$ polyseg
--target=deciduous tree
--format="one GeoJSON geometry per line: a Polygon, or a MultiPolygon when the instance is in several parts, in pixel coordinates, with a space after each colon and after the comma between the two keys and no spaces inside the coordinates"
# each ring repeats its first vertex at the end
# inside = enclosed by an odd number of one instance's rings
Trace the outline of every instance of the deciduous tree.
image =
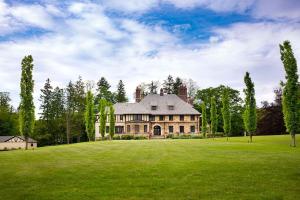
{"type": "Polygon", "coordinates": [[[99,104],[100,120],[100,125],[99,130],[103,140],[104,136],[105,137],[106,126],[107,114],[106,108],[107,106],[107,101],[105,99],[101,99],[99,104]]]}
{"type": "Polygon", "coordinates": [[[21,64],[22,68],[21,78],[20,85],[20,96],[21,100],[19,108],[20,110],[19,119],[20,129],[20,133],[25,137],[26,145],[26,149],[28,149],[28,137],[32,135],[33,134],[35,118],[34,109],[35,109],[33,100],[33,96],[34,82],[32,74],[33,68],[33,59],[31,55],[29,55],[24,57],[21,64]]]}
{"type": "Polygon", "coordinates": [[[214,138],[216,131],[217,133],[217,126],[218,124],[217,119],[217,115],[216,102],[215,97],[211,97],[211,103],[210,114],[210,118],[211,124],[210,122],[211,133],[214,138]]]}
{"type": "Polygon", "coordinates": [[[295,58],[289,41],[284,41],[282,45],[280,43],[280,49],[281,59],[284,65],[286,82],[283,89],[283,102],[282,100],[283,107],[284,121],[288,132],[290,133],[292,141],[291,142],[291,146],[295,147],[296,146],[296,142],[295,135],[298,128],[299,121],[299,98],[298,85],[297,62],[295,58]]]}
{"type": "Polygon", "coordinates": [[[85,110],[85,126],[87,134],[89,141],[94,140],[95,135],[94,134],[95,115],[94,114],[94,98],[92,92],[89,90],[87,93],[86,97],[85,110]]]}
{"type": "Polygon", "coordinates": [[[206,103],[204,102],[202,102],[201,107],[202,113],[201,111],[202,115],[202,125],[201,123],[202,128],[201,129],[203,137],[206,137],[207,129],[207,122],[206,107],[206,103]]]}
{"type": "Polygon", "coordinates": [[[255,93],[254,84],[251,79],[250,75],[247,71],[246,74],[244,78],[244,80],[246,87],[244,90],[245,96],[245,110],[243,116],[245,129],[249,135],[250,137],[250,142],[252,142],[252,137],[256,130],[257,126],[256,106],[255,93]]]}
{"type": "Polygon", "coordinates": [[[109,106],[110,110],[109,114],[110,118],[109,123],[110,121],[109,131],[110,139],[113,139],[113,137],[115,133],[115,117],[113,105],[111,105],[109,106]]]}
{"type": "Polygon", "coordinates": [[[230,135],[231,125],[230,107],[229,95],[229,91],[227,88],[223,91],[222,100],[222,110],[223,122],[223,126],[224,132],[226,135],[228,141],[228,136],[230,135]]]}

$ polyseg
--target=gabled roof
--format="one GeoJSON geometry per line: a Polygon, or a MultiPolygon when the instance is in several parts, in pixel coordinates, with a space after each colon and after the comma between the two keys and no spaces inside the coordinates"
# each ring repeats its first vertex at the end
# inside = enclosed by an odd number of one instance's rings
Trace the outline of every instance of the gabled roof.
{"type": "Polygon", "coordinates": [[[142,114],[165,115],[201,115],[198,111],[193,108],[193,106],[184,101],[176,95],[174,94],[166,94],[162,96],[158,94],[149,94],[143,99],[138,103],[118,103],[114,105],[115,113],[116,114],[142,114]],[[157,106],[156,110],[151,110],[151,106],[153,106],[153,105],[157,106]],[[174,106],[173,110],[169,109],[169,105],[174,106]]]}
{"type": "MultiPolygon", "coordinates": [[[[17,137],[25,141],[25,137],[23,136],[0,136],[0,142],[6,142],[16,137],[17,137]]],[[[31,138],[28,138],[28,142],[34,143],[38,142],[37,141],[31,138]]]]}

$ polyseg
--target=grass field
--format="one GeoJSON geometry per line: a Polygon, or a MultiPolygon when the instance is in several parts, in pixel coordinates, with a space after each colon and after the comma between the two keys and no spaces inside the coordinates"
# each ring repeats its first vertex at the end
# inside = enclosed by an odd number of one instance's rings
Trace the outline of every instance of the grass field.
{"type": "Polygon", "coordinates": [[[271,199],[300,199],[300,147],[293,148],[289,147],[290,136],[264,136],[254,137],[254,144],[247,143],[248,137],[231,138],[227,143],[225,138],[212,139],[174,140],[110,141],[85,143],[47,147],[27,151],[21,150],[0,152],[0,199],[6,200],[13,199],[271,199]]]}

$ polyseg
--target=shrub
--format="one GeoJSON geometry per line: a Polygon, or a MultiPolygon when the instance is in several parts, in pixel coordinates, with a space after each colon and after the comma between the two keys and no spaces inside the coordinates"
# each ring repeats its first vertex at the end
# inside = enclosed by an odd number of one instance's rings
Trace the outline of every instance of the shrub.
{"type": "Polygon", "coordinates": [[[203,139],[203,136],[201,135],[191,135],[191,139],[203,139]]]}
{"type": "Polygon", "coordinates": [[[174,134],[169,134],[165,137],[168,138],[173,139],[174,138],[174,134]]]}
{"type": "Polygon", "coordinates": [[[113,140],[121,140],[121,136],[119,135],[114,135],[113,138],[113,140]]]}
{"type": "Polygon", "coordinates": [[[134,136],[133,135],[123,134],[125,135],[121,135],[121,139],[124,140],[130,140],[134,139],[134,136]]]}
{"type": "Polygon", "coordinates": [[[149,138],[145,136],[144,136],[135,136],[134,139],[137,140],[144,140],[149,138]]]}

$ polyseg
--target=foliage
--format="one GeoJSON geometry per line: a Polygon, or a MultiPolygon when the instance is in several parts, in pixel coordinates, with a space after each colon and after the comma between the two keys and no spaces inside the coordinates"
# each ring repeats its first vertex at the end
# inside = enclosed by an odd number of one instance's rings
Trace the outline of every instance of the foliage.
{"type": "Polygon", "coordinates": [[[296,146],[295,137],[296,132],[298,128],[299,122],[299,109],[299,98],[300,98],[298,90],[298,81],[297,66],[297,62],[295,58],[289,41],[284,41],[284,42],[280,47],[281,60],[282,60],[286,74],[285,73],[286,82],[283,91],[283,102],[282,100],[283,108],[284,120],[287,130],[291,135],[292,137],[292,146],[296,146]]]}
{"type": "Polygon", "coordinates": [[[130,140],[134,139],[134,136],[132,135],[126,134],[122,134],[121,137],[122,140],[130,140]]]}
{"type": "Polygon", "coordinates": [[[172,76],[170,74],[165,81],[164,79],[163,85],[163,89],[165,93],[169,94],[173,94],[174,92],[174,81],[172,76]]]}
{"type": "Polygon", "coordinates": [[[201,131],[203,135],[203,137],[205,137],[207,132],[207,116],[206,107],[206,103],[204,102],[202,102],[201,107],[202,120],[201,127],[202,125],[201,131]]]}
{"type": "Polygon", "coordinates": [[[286,129],[284,123],[283,115],[282,110],[282,88],[278,88],[274,90],[275,96],[275,100],[273,103],[263,102],[263,106],[261,108],[257,110],[257,129],[256,134],[259,135],[263,135],[267,134],[269,135],[280,134],[284,134],[286,129]]]}
{"type": "MultiPolygon", "coordinates": [[[[221,85],[213,89],[212,87],[204,89],[198,90],[195,99],[194,103],[195,101],[194,107],[200,112],[202,111],[201,106],[198,102],[205,102],[206,104],[207,110],[210,110],[210,101],[213,96],[216,98],[216,102],[218,121],[218,132],[223,132],[223,122],[221,109],[222,107],[222,100],[221,98],[224,91],[227,87],[229,94],[229,99],[231,118],[231,134],[232,136],[237,135],[243,135],[243,131],[244,131],[242,114],[244,109],[242,103],[243,105],[243,101],[240,96],[240,92],[231,88],[221,85]]],[[[210,112],[207,112],[207,118],[209,121],[210,117],[210,112]]]]}
{"type": "Polygon", "coordinates": [[[243,115],[245,130],[249,133],[250,137],[250,142],[252,142],[252,136],[255,131],[256,131],[257,125],[256,107],[255,92],[254,88],[254,84],[252,81],[248,72],[246,72],[246,74],[244,78],[245,86],[246,84],[246,89],[244,89],[245,97],[245,110],[243,115]]]}
{"type": "Polygon", "coordinates": [[[95,99],[95,103],[96,105],[100,104],[100,100],[103,99],[104,99],[108,102],[116,103],[115,102],[115,98],[114,93],[111,92],[110,89],[111,86],[110,85],[106,79],[105,77],[101,77],[99,81],[97,83],[97,94],[95,99]]]}
{"type": "Polygon", "coordinates": [[[176,77],[175,81],[173,85],[173,93],[177,95],[179,94],[179,87],[183,84],[183,80],[179,77],[176,77]]]}
{"type": "Polygon", "coordinates": [[[229,96],[229,90],[226,88],[223,92],[222,99],[222,103],[223,107],[222,108],[223,124],[223,128],[224,132],[227,137],[230,135],[231,125],[230,107],[229,96]]]}
{"type": "Polygon", "coordinates": [[[108,103],[107,102],[105,99],[100,99],[99,107],[100,117],[99,115],[100,119],[100,125],[99,130],[102,137],[102,139],[105,135],[106,127],[107,113],[106,108],[108,103]]]}
{"type": "Polygon", "coordinates": [[[110,138],[114,138],[113,137],[115,133],[115,117],[113,105],[110,105],[109,108],[109,114],[110,118],[109,123],[109,132],[110,138]]]}
{"type": "Polygon", "coordinates": [[[89,141],[94,140],[95,136],[94,131],[95,118],[94,111],[94,98],[92,92],[90,90],[87,92],[86,99],[85,117],[85,125],[87,134],[89,141]]]}
{"type": "Polygon", "coordinates": [[[216,102],[215,97],[211,97],[211,101],[210,114],[210,126],[211,134],[214,136],[217,131],[217,127],[218,121],[217,123],[218,118],[217,117],[216,102]]]}
{"type": "Polygon", "coordinates": [[[34,83],[32,75],[33,67],[33,59],[31,55],[24,57],[21,64],[22,68],[20,87],[21,92],[20,93],[20,98],[21,100],[19,108],[20,109],[19,116],[19,121],[20,133],[25,137],[26,143],[26,150],[28,146],[28,137],[32,135],[33,135],[34,125],[35,119],[34,108],[35,110],[33,99],[33,93],[34,83]]]}
{"type": "Polygon", "coordinates": [[[117,93],[116,91],[115,101],[119,103],[124,102],[128,102],[128,98],[126,97],[126,93],[124,84],[122,80],[120,80],[117,87],[117,93]]]}

